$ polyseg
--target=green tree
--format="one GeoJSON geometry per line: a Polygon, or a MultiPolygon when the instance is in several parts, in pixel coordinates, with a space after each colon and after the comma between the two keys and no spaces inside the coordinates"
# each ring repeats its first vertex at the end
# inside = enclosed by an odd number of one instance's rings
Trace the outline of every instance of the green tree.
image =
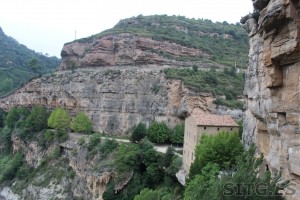
{"type": "Polygon", "coordinates": [[[0,109],[0,127],[4,127],[5,123],[6,116],[7,114],[4,110],[0,109]]]}
{"type": "Polygon", "coordinates": [[[89,143],[88,146],[89,150],[91,150],[95,148],[96,146],[100,144],[101,140],[101,135],[99,133],[95,133],[91,135],[90,135],[89,139],[89,143]]]}
{"type": "MultiPolygon", "coordinates": [[[[279,190],[283,190],[287,186],[287,182],[279,184],[281,180],[281,175],[279,174],[272,176],[271,175],[270,171],[261,171],[261,169],[265,167],[263,164],[263,158],[262,154],[259,158],[255,157],[255,147],[252,145],[250,148],[237,158],[236,172],[232,174],[228,173],[222,176],[222,178],[219,184],[223,190],[219,191],[219,199],[230,200],[241,200],[239,199],[260,200],[270,199],[275,200],[283,200],[282,194],[279,193],[279,190]],[[239,193],[239,195],[236,194],[239,193]]],[[[291,190],[287,192],[292,192],[291,190]]]]}
{"type": "Polygon", "coordinates": [[[219,168],[217,164],[208,163],[202,170],[201,173],[195,176],[195,178],[190,181],[187,186],[185,190],[184,196],[184,200],[218,200],[221,198],[216,198],[216,192],[218,181],[218,180],[217,176],[219,172],[219,168]]]}
{"type": "Polygon", "coordinates": [[[18,153],[15,154],[6,164],[4,168],[2,169],[0,177],[0,182],[2,182],[6,180],[12,180],[15,176],[20,167],[22,166],[24,158],[22,154],[18,152],[18,153]]]}
{"type": "Polygon", "coordinates": [[[182,165],[182,158],[177,156],[174,156],[170,165],[166,170],[166,172],[167,174],[175,179],[177,179],[176,177],[176,173],[181,169],[182,165]]]}
{"type": "Polygon", "coordinates": [[[177,144],[183,144],[184,140],[184,124],[177,124],[174,128],[170,137],[171,142],[177,144]]]}
{"type": "Polygon", "coordinates": [[[40,68],[39,63],[38,65],[38,60],[36,58],[32,58],[29,62],[29,65],[31,69],[34,73],[37,73],[40,68]]]}
{"type": "Polygon", "coordinates": [[[47,128],[47,120],[49,115],[47,111],[44,107],[40,106],[35,106],[32,110],[30,114],[27,118],[25,124],[25,126],[31,130],[36,131],[40,131],[47,128]]]}
{"type": "Polygon", "coordinates": [[[157,184],[161,181],[163,173],[162,175],[162,173],[158,165],[159,164],[153,164],[149,165],[146,169],[147,175],[147,180],[150,185],[157,184]]]}
{"type": "Polygon", "coordinates": [[[3,78],[5,79],[1,81],[0,86],[0,93],[3,94],[4,94],[12,90],[13,88],[13,80],[11,78],[5,77],[7,78],[3,78]]]}
{"type": "Polygon", "coordinates": [[[76,116],[74,120],[72,121],[71,126],[70,126],[73,131],[81,133],[85,133],[90,134],[92,131],[92,123],[91,121],[85,113],[81,112],[79,112],[76,116]]]}
{"type": "Polygon", "coordinates": [[[138,145],[129,143],[131,144],[123,144],[119,145],[116,151],[114,162],[114,166],[116,167],[117,171],[123,173],[127,173],[135,169],[139,168],[139,164],[141,163],[141,151],[138,145]]]}
{"type": "Polygon", "coordinates": [[[236,157],[240,155],[243,151],[243,147],[241,143],[237,133],[221,132],[214,136],[203,135],[201,138],[200,143],[197,145],[195,153],[196,153],[195,159],[191,166],[190,171],[189,177],[192,179],[195,175],[199,174],[205,166],[209,163],[216,163],[222,169],[231,168],[235,165],[236,161],[236,157]]]}
{"type": "Polygon", "coordinates": [[[1,131],[0,139],[1,143],[2,148],[3,146],[3,151],[6,153],[10,152],[12,146],[12,142],[11,137],[13,130],[7,126],[5,126],[1,131]]]}
{"type": "Polygon", "coordinates": [[[59,107],[57,107],[50,115],[50,117],[48,119],[48,126],[52,128],[58,129],[65,130],[68,128],[69,128],[70,120],[71,120],[70,116],[67,111],[59,107]]]}
{"type": "Polygon", "coordinates": [[[166,154],[164,156],[163,163],[164,167],[167,167],[165,168],[169,167],[175,154],[174,153],[175,149],[173,147],[169,146],[167,149],[166,154]]]}
{"type": "Polygon", "coordinates": [[[135,200],[158,200],[162,199],[160,197],[160,192],[157,190],[152,190],[147,188],[143,188],[145,189],[141,190],[140,194],[136,195],[134,199],[135,200]]]}
{"type": "Polygon", "coordinates": [[[19,115],[18,108],[14,107],[12,108],[11,108],[6,117],[5,123],[9,128],[13,128],[17,121],[18,121],[19,117],[19,115]]]}
{"type": "Polygon", "coordinates": [[[153,122],[150,126],[148,130],[148,137],[151,142],[158,143],[162,143],[166,142],[169,138],[169,130],[167,126],[164,122],[153,122]]]}
{"type": "Polygon", "coordinates": [[[146,125],[142,123],[139,123],[139,124],[133,127],[132,132],[130,137],[130,141],[133,142],[138,142],[146,136],[147,132],[146,125]]]}

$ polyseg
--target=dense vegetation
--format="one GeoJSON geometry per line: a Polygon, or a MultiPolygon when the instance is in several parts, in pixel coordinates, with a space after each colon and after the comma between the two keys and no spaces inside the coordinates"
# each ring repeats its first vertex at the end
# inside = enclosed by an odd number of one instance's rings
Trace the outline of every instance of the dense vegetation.
{"type": "Polygon", "coordinates": [[[138,144],[134,143],[128,144],[120,144],[116,150],[113,165],[117,173],[117,175],[114,180],[109,183],[103,197],[104,200],[113,200],[150,199],[154,192],[158,199],[170,200],[175,199],[182,199],[183,188],[176,180],[175,174],[181,166],[181,159],[176,156],[172,149],[165,155],[155,151],[152,144],[147,140],[143,139],[138,144]],[[123,190],[116,193],[115,192],[114,188],[120,188],[124,183],[126,186],[123,190]],[[130,178],[127,185],[128,177],[130,178]],[[165,162],[166,159],[170,162],[165,162]]]}
{"type": "Polygon", "coordinates": [[[204,71],[193,69],[187,69],[189,68],[181,69],[165,69],[165,73],[167,78],[179,79],[183,81],[187,86],[192,88],[197,91],[202,92],[210,93],[217,97],[215,103],[219,105],[224,105],[228,107],[235,108],[243,108],[243,102],[236,100],[243,95],[244,83],[244,73],[236,73],[236,70],[233,66],[229,71],[226,67],[224,71],[217,71],[212,69],[208,71],[204,71]],[[220,97],[225,95],[226,99],[220,97]]]}
{"type": "Polygon", "coordinates": [[[198,144],[196,152],[196,159],[191,168],[188,183],[185,189],[184,200],[218,200],[222,199],[226,200],[245,199],[254,200],[275,199],[283,199],[281,194],[278,191],[286,187],[286,183],[282,184],[278,184],[281,175],[277,175],[272,177],[269,171],[264,171],[263,159],[262,155],[259,159],[255,157],[255,150],[254,146],[245,151],[243,149],[241,143],[240,145],[238,134],[224,133],[224,132],[214,136],[205,136],[201,138],[200,144],[198,144]]]}
{"type": "MultiPolygon", "coordinates": [[[[281,175],[271,177],[270,171],[260,171],[264,168],[262,164],[263,156],[258,159],[254,156],[255,148],[251,147],[248,151],[243,150],[238,133],[220,133],[215,136],[203,136],[196,149],[195,161],[192,166],[187,184],[185,188],[178,183],[175,175],[182,166],[182,158],[176,155],[174,148],[169,147],[165,154],[157,152],[150,141],[144,137],[149,136],[149,130],[143,124],[139,124],[131,131],[138,133],[131,143],[122,143],[109,139],[101,140],[101,135],[97,133],[79,139],[78,143],[87,153],[86,159],[93,164],[90,172],[100,172],[104,170],[113,170],[117,175],[109,182],[103,196],[103,200],[146,200],[150,199],[167,200],[181,199],[192,200],[217,200],[254,199],[258,200],[267,199],[283,199],[279,192],[287,184],[277,184],[281,175]]],[[[70,198],[76,199],[69,187],[76,175],[72,167],[68,167],[68,158],[62,155],[58,144],[66,140],[68,136],[67,132],[70,128],[71,119],[67,112],[60,108],[55,109],[51,114],[43,107],[38,106],[31,109],[21,108],[12,108],[7,114],[3,113],[1,122],[3,126],[0,131],[0,145],[1,149],[0,160],[0,183],[10,185],[13,191],[19,194],[30,185],[44,187],[50,184],[58,184],[63,183],[69,186],[62,191],[70,198]],[[34,168],[25,161],[22,149],[12,155],[12,138],[17,138],[27,142],[36,141],[40,147],[44,149],[46,153],[38,165],[34,168]],[[46,129],[51,117],[55,123],[57,113],[63,116],[62,124],[53,129],[46,129]]],[[[177,135],[182,135],[183,126],[179,124],[172,130],[168,129],[165,124],[156,122],[149,126],[158,132],[157,139],[161,138],[161,133],[167,132],[170,141],[173,133],[176,142],[178,140],[177,135]]],[[[72,157],[77,155],[77,150],[71,150],[72,157]]],[[[82,113],[78,115],[86,119],[82,113]]],[[[75,122],[80,123],[81,120],[75,122]]]]}
{"type": "Polygon", "coordinates": [[[54,70],[59,64],[59,59],[55,57],[48,57],[39,53],[34,52],[23,45],[18,43],[15,39],[4,34],[0,27],[0,80],[1,78],[0,87],[0,95],[3,95],[19,87],[28,82],[31,78],[36,77],[42,74],[48,73],[54,70]]]}
{"type": "Polygon", "coordinates": [[[172,129],[169,128],[164,122],[160,122],[154,121],[154,123],[153,121],[147,129],[145,125],[146,124],[140,123],[132,128],[131,132],[130,141],[134,142],[138,142],[144,138],[147,137],[151,142],[156,143],[172,143],[177,145],[179,144],[183,145],[184,133],[184,124],[178,124],[172,129]]]}
{"type": "MultiPolygon", "coordinates": [[[[146,16],[138,15],[140,16],[122,20],[113,28],[88,38],[81,39],[77,41],[86,41],[95,37],[99,38],[105,35],[121,33],[130,33],[142,36],[151,37],[156,40],[162,41],[164,40],[174,42],[186,46],[200,49],[211,55],[211,61],[223,64],[230,66],[234,65],[235,61],[238,63],[242,62],[243,67],[249,58],[247,58],[248,52],[248,37],[245,31],[238,23],[235,25],[225,22],[221,23],[220,22],[214,23],[209,20],[197,19],[189,19],[182,16],[172,16],[162,15],[146,16]]],[[[203,60],[202,58],[196,57],[183,57],[176,59],[185,60],[203,60]]],[[[172,57],[172,55],[166,55],[162,54],[163,56],[172,57]]]]}

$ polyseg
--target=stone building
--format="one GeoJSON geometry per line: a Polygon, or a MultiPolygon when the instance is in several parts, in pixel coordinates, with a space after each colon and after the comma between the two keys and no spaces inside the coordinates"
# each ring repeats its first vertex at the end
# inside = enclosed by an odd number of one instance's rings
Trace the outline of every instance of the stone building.
{"type": "Polygon", "coordinates": [[[221,131],[227,131],[229,132],[238,131],[238,124],[228,115],[223,115],[201,114],[197,115],[193,114],[188,117],[185,120],[184,144],[183,153],[183,166],[184,174],[188,177],[189,170],[191,165],[195,158],[195,152],[196,146],[199,142],[202,134],[214,135],[221,131]]]}

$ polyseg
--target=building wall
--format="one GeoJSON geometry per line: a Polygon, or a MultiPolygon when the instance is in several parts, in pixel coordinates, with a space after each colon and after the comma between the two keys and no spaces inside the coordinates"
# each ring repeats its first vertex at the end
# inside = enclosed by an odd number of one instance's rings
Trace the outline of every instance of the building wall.
{"type": "Polygon", "coordinates": [[[185,121],[184,139],[183,158],[183,168],[186,174],[188,174],[190,166],[194,156],[195,148],[198,139],[197,135],[198,129],[196,125],[196,123],[193,117],[188,117],[185,121]]]}
{"type": "Polygon", "coordinates": [[[188,175],[190,167],[195,158],[195,152],[196,146],[200,141],[202,135],[205,134],[212,135],[216,135],[218,132],[223,131],[231,132],[238,131],[238,127],[218,127],[206,126],[208,127],[202,126],[197,126],[195,120],[190,115],[185,121],[184,141],[183,156],[183,168],[184,170],[186,175],[188,175]]]}

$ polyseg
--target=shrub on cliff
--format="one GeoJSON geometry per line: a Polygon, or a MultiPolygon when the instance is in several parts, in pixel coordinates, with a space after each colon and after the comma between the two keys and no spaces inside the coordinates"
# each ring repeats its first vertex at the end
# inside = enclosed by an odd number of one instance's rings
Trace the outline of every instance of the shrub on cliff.
{"type": "Polygon", "coordinates": [[[58,129],[65,130],[68,128],[69,128],[70,120],[71,120],[70,116],[67,111],[59,107],[53,111],[48,119],[48,126],[52,128],[58,129]]]}
{"type": "Polygon", "coordinates": [[[166,142],[169,138],[169,130],[167,126],[164,122],[153,122],[150,126],[148,130],[148,137],[151,142],[158,143],[162,143],[166,142]]]}
{"type": "Polygon", "coordinates": [[[85,113],[81,112],[79,112],[76,116],[74,120],[72,122],[70,127],[73,131],[81,133],[85,133],[90,134],[92,131],[93,126],[91,121],[85,113]]]}
{"type": "Polygon", "coordinates": [[[147,132],[146,125],[141,123],[139,123],[139,124],[133,127],[130,139],[131,142],[138,142],[146,136],[147,132]]]}

